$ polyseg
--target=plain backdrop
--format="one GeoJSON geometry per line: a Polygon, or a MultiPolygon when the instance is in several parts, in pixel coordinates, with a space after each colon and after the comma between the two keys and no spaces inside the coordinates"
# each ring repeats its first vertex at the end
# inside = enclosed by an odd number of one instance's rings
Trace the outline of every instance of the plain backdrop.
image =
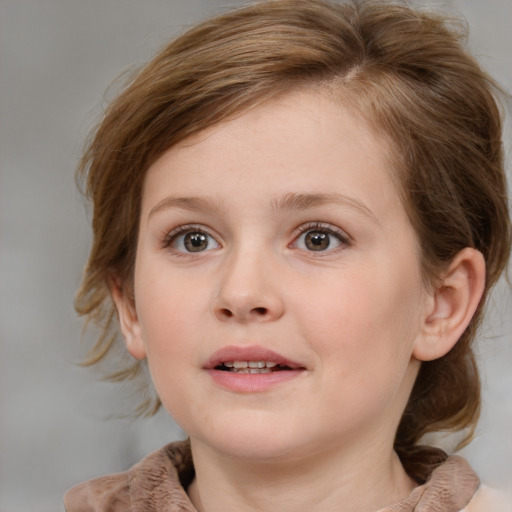
{"type": "MultiPolygon", "coordinates": [[[[118,417],[133,404],[128,388],[99,381],[97,373],[76,365],[85,351],[87,338],[80,342],[81,321],[73,314],[72,301],[87,255],[90,237],[84,202],[75,189],[74,172],[86,135],[102,114],[107,86],[131,64],[142,64],[167,40],[203,18],[244,2],[221,0],[0,0],[0,461],[0,512],[37,512],[62,510],[61,497],[66,489],[81,480],[124,469],[163,444],[184,435],[163,412],[149,421],[118,417]]],[[[477,347],[483,372],[485,404],[476,440],[464,452],[483,479],[502,487],[512,482],[512,305],[510,288],[503,282],[492,300],[490,316],[477,347]]],[[[471,28],[469,46],[484,65],[507,89],[512,90],[512,2],[508,0],[439,1],[433,4],[466,17],[471,28]]],[[[510,130],[505,144],[510,154],[510,130]]]]}

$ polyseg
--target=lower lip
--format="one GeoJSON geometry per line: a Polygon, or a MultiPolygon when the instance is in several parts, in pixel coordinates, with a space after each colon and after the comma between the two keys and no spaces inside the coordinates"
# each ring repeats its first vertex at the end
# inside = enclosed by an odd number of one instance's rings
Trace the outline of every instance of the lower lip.
{"type": "Polygon", "coordinates": [[[255,393],[268,390],[282,383],[287,382],[296,378],[303,374],[305,370],[301,369],[293,370],[282,370],[269,373],[254,374],[242,373],[237,373],[212,369],[206,370],[216,384],[228,390],[243,393],[255,393]]]}

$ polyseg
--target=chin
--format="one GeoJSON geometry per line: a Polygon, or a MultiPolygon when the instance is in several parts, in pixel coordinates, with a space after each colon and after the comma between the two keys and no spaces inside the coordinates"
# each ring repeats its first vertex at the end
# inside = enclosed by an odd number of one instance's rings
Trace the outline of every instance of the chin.
{"type": "Polygon", "coordinates": [[[211,431],[199,438],[201,442],[207,445],[214,451],[222,456],[257,463],[284,461],[297,459],[299,454],[305,454],[311,447],[309,442],[304,438],[303,433],[293,432],[277,424],[261,425],[238,424],[232,424],[230,428],[222,428],[215,432],[211,431]]]}
{"type": "Polygon", "coordinates": [[[283,461],[295,458],[299,450],[295,447],[288,445],[280,445],[274,442],[270,444],[266,441],[261,440],[259,443],[248,442],[241,439],[239,443],[235,445],[233,442],[212,445],[212,448],[225,457],[253,463],[274,463],[278,461],[283,461]]]}

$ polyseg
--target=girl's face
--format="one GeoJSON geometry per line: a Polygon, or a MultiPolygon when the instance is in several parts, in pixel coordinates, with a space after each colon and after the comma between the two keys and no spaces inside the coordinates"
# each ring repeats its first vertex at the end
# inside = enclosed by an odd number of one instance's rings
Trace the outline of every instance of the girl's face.
{"type": "Polygon", "coordinates": [[[422,286],[416,237],[392,181],[385,143],[376,137],[361,120],[330,99],[314,92],[299,92],[255,108],[167,151],[148,169],[143,196],[134,283],[135,306],[127,298],[118,300],[121,322],[130,352],[137,358],[147,357],[152,377],[163,404],[191,438],[193,447],[202,445],[228,456],[262,460],[289,458],[333,450],[389,449],[419,366],[414,354],[432,299],[422,286]]]}

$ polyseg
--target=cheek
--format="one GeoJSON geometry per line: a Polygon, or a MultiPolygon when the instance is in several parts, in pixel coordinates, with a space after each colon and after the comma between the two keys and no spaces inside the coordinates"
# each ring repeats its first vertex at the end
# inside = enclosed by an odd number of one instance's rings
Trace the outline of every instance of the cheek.
{"type": "Polygon", "coordinates": [[[140,265],[136,270],[136,290],[137,310],[143,331],[146,333],[145,341],[150,345],[156,340],[161,341],[162,336],[173,337],[179,335],[180,331],[187,327],[187,320],[204,312],[205,308],[204,299],[205,291],[197,280],[184,278],[183,273],[171,271],[168,264],[160,258],[148,258],[145,262],[142,257],[140,265]]]}
{"type": "Polygon", "coordinates": [[[298,317],[302,319],[302,327],[323,364],[327,364],[338,373],[340,380],[351,376],[351,382],[360,384],[364,381],[378,385],[379,379],[398,380],[409,364],[413,345],[418,333],[418,309],[413,306],[419,302],[418,289],[404,280],[387,278],[383,279],[381,274],[366,272],[338,282],[336,286],[331,285],[323,291],[318,290],[298,317]]]}
{"type": "Polygon", "coordinates": [[[201,304],[200,295],[178,281],[180,280],[166,279],[161,272],[158,278],[145,279],[137,290],[137,309],[141,330],[141,336],[147,352],[149,365],[157,387],[161,371],[165,376],[172,367],[172,372],[181,372],[184,366],[183,361],[190,361],[188,354],[192,353],[194,348],[194,339],[201,335],[201,317],[204,317],[204,309],[201,304]]]}
{"type": "Polygon", "coordinates": [[[394,410],[397,418],[401,415],[414,380],[416,369],[412,366],[411,357],[413,338],[408,317],[378,297],[376,293],[365,293],[361,291],[351,297],[347,297],[338,302],[338,306],[324,309],[324,322],[318,323],[315,330],[308,333],[316,340],[315,349],[322,368],[324,384],[323,389],[327,390],[326,403],[331,404],[332,423],[337,425],[350,410],[350,417],[362,425],[372,423],[373,419],[394,410]]]}
{"type": "Polygon", "coordinates": [[[153,301],[150,309],[141,314],[141,331],[146,349],[149,372],[155,389],[164,407],[174,419],[183,418],[183,404],[189,402],[182,397],[187,391],[187,379],[190,374],[191,365],[197,356],[191,333],[192,327],[183,324],[179,319],[187,316],[187,311],[181,302],[172,297],[165,301],[158,299],[153,301]]]}

